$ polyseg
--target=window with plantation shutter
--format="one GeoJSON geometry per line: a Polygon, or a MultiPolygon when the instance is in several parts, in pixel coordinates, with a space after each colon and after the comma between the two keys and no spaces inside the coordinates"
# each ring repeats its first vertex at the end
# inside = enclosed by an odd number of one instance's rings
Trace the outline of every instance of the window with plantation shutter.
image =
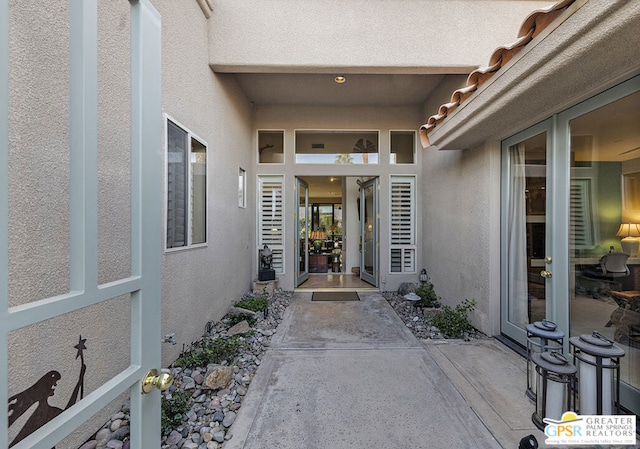
{"type": "Polygon", "coordinates": [[[416,263],[415,259],[416,253],[415,230],[415,177],[407,176],[392,176],[390,183],[390,203],[391,207],[390,222],[390,272],[398,272],[411,273],[416,271],[416,263]]]}
{"type": "MultiPolygon", "coordinates": [[[[258,250],[262,249],[266,243],[272,251],[272,265],[276,273],[283,273],[283,189],[284,181],[282,176],[259,176],[258,185],[258,206],[259,210],[258,237],[258,250]]],[[[259,251],[255,254],[258,258],[259,251]]]]}

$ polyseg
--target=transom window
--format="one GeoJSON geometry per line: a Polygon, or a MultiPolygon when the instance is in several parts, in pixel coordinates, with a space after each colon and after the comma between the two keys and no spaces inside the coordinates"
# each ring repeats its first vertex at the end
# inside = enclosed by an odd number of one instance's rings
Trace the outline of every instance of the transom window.
{"type": "Polygon", "coordinates": [[[379,131],[305,131],[296,131],[295,138],[295,162],[299,164],[379,164],[379,131]]]}

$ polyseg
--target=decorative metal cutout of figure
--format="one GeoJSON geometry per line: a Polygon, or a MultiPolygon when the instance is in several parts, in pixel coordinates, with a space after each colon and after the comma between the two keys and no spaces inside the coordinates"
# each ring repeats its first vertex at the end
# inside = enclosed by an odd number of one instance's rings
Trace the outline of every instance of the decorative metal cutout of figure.
{"type": "Polygon", "coordinates": [[[8,399],[8,414],[10,426],[36,403],[38,404],[33,413],[8,447],[13,446],[73,405],[84,396],[84,379],[86,368],[83,351],[87,349],[85,345],[86,340],[80,335],[78,344],[73,347],[77,349],[76,359],[80,357],[81,365],[78,381],[64,410],[53,406],[48,403],[48,398],[54,395],[57,382],[61,379],[61,374],[57,371],[51,371],[44,375],[32,386],[8,399]]]}

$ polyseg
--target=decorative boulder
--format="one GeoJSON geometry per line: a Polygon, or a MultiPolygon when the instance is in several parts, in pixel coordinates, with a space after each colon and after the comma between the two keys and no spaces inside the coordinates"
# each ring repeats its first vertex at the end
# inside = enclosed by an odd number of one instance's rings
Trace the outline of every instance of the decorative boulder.
{"type": "Polygon", "coordinates": [[[400,285],[398,289],[398,293],[402,296],[404,296],[409,293],[415,293],[417,288],[417,284],[415,283],[405,282],[400,285]]]}
{"type": "Polygon", "coordinates": [[[229,328],[227,332],[229,336],[232,336],[246,333],[250,330],[250,326],[246,320],[244,320],[229,328]]]}
{"type": "Polygon", "coordinates": [[[234,370],[232,366],[218,365],[213,364],[208,366],[207,372],[202,387],[206,389],[217,390],[225,388],[228,386],[233,378],[234,370]]]}

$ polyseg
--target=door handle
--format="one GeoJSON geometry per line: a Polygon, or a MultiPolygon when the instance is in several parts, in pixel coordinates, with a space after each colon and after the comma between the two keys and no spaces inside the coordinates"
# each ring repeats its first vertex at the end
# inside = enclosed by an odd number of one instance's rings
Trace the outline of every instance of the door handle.
{"type": "Polygon", "coordinates": [[[142,381],[142,394],[150,393],[153,389],[155,387],[162,391],[166,390],[172,385],[174,380],[174,376],[170,373],[163,372],[159,374],[156,369],[151,369],[145,376],[142,381]]]}
{"type": "Polygon", "coordinates": [[[551,278],[552,276],[552,272],[550,271],[544,270],[540,272],[540,275],[545,278],[551,278]]]}

